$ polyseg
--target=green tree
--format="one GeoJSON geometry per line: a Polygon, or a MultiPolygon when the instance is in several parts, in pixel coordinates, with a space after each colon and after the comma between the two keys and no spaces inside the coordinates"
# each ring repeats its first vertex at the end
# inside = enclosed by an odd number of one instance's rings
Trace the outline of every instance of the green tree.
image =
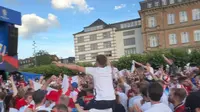
{"type": "Polygon", "coordinates": [[[47,52],[43,50],[41,50],[35,54],[36,58],[36,62],[37,66],[46,65],[48,65],[52,63],[52,59],[51,55],[47,52]]]}

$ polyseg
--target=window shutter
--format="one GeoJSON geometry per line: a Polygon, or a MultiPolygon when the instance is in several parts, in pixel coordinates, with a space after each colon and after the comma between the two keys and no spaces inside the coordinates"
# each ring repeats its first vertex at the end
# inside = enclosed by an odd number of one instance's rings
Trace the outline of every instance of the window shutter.
{"type": "Polygon", "coordinates": [[[152,37],[147,37],[147,44],[149,48],[151,44],[150,43],[151,39],[150,38],[152,37]]]}
{"type": "Polygon", "coordinates": [[[181,42],[184,43],[185,42],[184,37],[184,32],[181,32],[181,42]]]}
{"type": "Polygon", "coordinates": [[[188,12],[184,11],[184,21],[188,21],[187,13],[188,12]]]}
{"type": "Polygon", "coordinates": [[[176,35],[175,33],[174,36],[175,44],[177,44],[177,40],[176,35]]]}
{"type": "Polygon", "coordinates": [[[196,20],[196,11],[197,13],[196,9],[193,9],[192,12],[192,16],[193,20],[196,20]]]}
{"type": "Polygon", "coordinates": [[[151,24],[151,18],[153,17],[149,17],[148,20],[148,27],[149,27],[153,26],[151,24]]]}
{"type": "Polygon", "coordinates": [[[159,35],[156,35],[155,39],[156,37],[156,46],[159,46],[160,40],[159,35]]]}
{"type": "Polygon", "coordinates": [[[170,18],[171,14],[168,14],[168,24],[171,24],[170,20],[171,22],[171,16],[170,18]]]}

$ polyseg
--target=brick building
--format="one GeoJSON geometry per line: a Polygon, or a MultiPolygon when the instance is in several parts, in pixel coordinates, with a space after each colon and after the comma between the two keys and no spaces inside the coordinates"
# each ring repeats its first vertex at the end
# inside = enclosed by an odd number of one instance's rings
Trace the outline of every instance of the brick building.
{"type": "Polygon", "coordinates": [[[186,46],[193,45],[197,45],[198,42],[200,42],[200,0],[147,0],[140,2],[141,9],[139,13],[142,19],[142,35],[144,43],[144,50],[146,51],[153,50],[159,48],[169,48],[186,46]]]}

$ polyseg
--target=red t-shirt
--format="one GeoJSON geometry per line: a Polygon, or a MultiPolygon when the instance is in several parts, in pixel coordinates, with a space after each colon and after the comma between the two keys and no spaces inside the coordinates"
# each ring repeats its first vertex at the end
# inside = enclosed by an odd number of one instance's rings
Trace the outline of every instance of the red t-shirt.
{"type": "Polygon", "coordinates": [[[72,98],[70,98],[69,101],[68,107],[73,108],[75,108],[75,104],[72,98]]]}
{"type": "Polygon", "coordinates": [[[134,92],[131,88],[130,91],[129,89],[127,94],[128,98],[131,98],[133,96],[134,92]]]}
{"type": "Polygon", "coordinates": [[[186,90],[188,94],[192,91],[192,86],[184,86],[184,87],[186,90]]]}
{"type": "Polygon", "coordinates": [[[16,102],[15,108],[19,110],[20,108],[26,105],[27,105],[27,104],[24,98],[21,99],[16,102]]]}
{"type": "Polygon", "coordinates": [[[180,104],[174,108],[174,112],[185,112],[185,108],[184,103],[182,103],[180,104]]]}
{"type": "Polygon", "coordinates": [[[94,95],[89,95],[84,97],[84,101],[86,104],[90,102],[94,97],[94,95]]]}

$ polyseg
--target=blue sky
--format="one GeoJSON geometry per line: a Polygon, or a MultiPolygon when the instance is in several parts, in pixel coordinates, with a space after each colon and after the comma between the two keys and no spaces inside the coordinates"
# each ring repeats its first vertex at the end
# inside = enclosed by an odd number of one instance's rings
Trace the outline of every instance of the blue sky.
{"type": "Polygon", "coordinates": [[[108,23],[112,23],[126,20],[130,19],[139,18],[138,11],[140,9],[139,2],[140,0],[0,0],[0,5],[21,12],[23,17],[22,18],[23,25],[19,29],[20,34],[19,38],[18,47],[19,58],[22,59],[29,57],[33,55],[33,41],[36,41],[37,50],[46,50],[51,54],[55,54],[62,58],[66,58],[70,56],[74,56],[74,51],[73,34],[82,30],[83,30],[83,27],[87,26],[99,18],[103,20],[108,23]]]}

